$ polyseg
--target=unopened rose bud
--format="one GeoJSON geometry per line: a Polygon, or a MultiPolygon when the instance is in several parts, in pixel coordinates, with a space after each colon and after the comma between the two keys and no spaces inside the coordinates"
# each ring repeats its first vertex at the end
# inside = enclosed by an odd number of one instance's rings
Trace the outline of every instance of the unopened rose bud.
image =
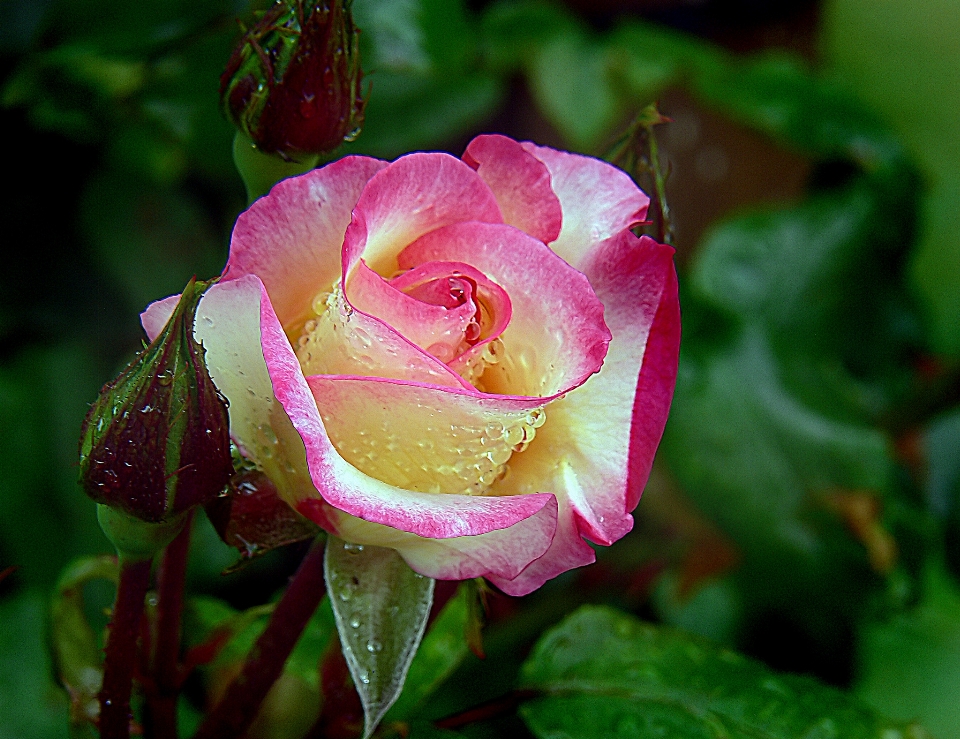
{"type": "MultiPolygon", "coordinates": [[[[101,505],[100,519],[109,538],[119,547],[135,548],[140,531],[120,531],[125,522],[157,524],[173,521],[192,508],[210,501],[224,490],[233,472],[226,403],[207,372],[203,348],[192,335],[198,303],[208,284],[191,280],[161,334],[113,381],[105,385],[85,420],[81,435],[80,480],[86,493],[101,505]]],[[[158,535],[144,535],[146,544],[154,548],[158,535]]]]}
{"type": "Polygon", "coordinates": [[[221,78],[221,103],[226,116],[264,152],[275,154],[287,160],[299,161],[307,156],[327,153],[357,136],[363,121],[364,101],[362,95],[358,34],[343,0],[278,0],[255,25],[247,31],[234,51],[221,78]]]}

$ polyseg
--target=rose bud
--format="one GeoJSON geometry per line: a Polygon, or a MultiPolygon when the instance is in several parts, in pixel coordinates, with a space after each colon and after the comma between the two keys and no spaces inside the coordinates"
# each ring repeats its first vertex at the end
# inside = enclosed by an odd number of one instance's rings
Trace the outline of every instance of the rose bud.
{"type": "MultiPolygon", "coordinates": [[[[85,418],[81,436],[80,481],[86,493],[101,505],[99,515],[106,534],[121,552],[142,549],[144,556],[167,542],[168,534],[137,525],[176,522],[193,507],[210,501],[223,491],[233,473],[226,402],[207,373],[203,348],[192,335],[197,306],[208,284],[191,280],[162,332],[111,382],[106,384],[85,418]]],[[[179,523],[171,529],[174,536],[179,523]]]]}
{"type": "Polygon", "coordinates": [[[363,122],[364,101],[362,95],[358,34],[349,11],[341,0],[328,0],[306,4],[299,0],[279,0],[243,37],[233,53],[221,78],[221,103],[227,118],[260,149],[289,161],[333,151],[344,142],[355,139],[363,122]]]}

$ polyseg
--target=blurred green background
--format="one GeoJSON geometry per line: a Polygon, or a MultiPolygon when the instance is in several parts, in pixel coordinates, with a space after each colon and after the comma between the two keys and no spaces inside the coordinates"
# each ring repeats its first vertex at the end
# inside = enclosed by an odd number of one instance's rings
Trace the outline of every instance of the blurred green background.
{"type": "MultiPolygon", "coordinates": [[[[454,712],[509,689],[535,636],[582,603],[604,603],[711,638],[786,671],[807,673],[852,692],[894,719],[920,719],[940,739],[960,737],[960,155],[960,6],[952,0],[790,0],[605,0],[464,2],[460,0],[354,0],[370,100],[364,133],[344,150],[391,158],[413,149],[444,149],[459,155],[473,134],[492,131],[603,157],[635,114],[654,99],[672,122],[658,128],[678,249],[684,329],[680,374],[670,423],[632,534],[600,555],[598,565],[559,578],[525,600],[492,597],[487,662],[467,658],[434,697],[428,719],[454,712]]],[[[68,700],[56,685],[46,645],[47,609],[58,574],[75,557],[110,551],[75,479],[79,425],[90,402],[140,346],[139,312],[151,301],[179,291],[192,274],[210,278],[223,268],[231,226],[246,200],[231,158],[233,131],[218,111],[219,74],[254,6],[244,0],[0,0],[0,125],[6,154],[0,205],[5,260],[0,276],[0,567],[17,567],[0,584],[0,739],[67,737],[68,700]]],[[[191,588],[242,609],[265,601],[286,579],[301,549],[278,550],[235,575],[219,575],[235,558],[206,525],[195,533],[191,588]]],[[[94,612],[110,605],[107,586],[87,592],[94,612]]],[[[515,720],[483,729],[494,736],[525,731],[515,720]]]]}

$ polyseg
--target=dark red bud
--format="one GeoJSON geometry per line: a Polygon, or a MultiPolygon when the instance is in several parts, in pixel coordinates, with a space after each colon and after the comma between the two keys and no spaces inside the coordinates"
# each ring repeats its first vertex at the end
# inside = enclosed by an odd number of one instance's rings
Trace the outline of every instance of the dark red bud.
{"type": "Polygon", "coordinates": [[[357,136],[363,121],[364,102],[362,95],[358,35],[349,11],[341,0],[306,3],[301,0],[281,0],[265,13],[258,23],[246,32],[233,53],[221,78],[221,103],[226,116],[264,152],[277,154],[285,159],[298,161],[306,156],[327,153],[357,136]]]}
{"type": "Polygon", "coordinates": [[[206,368],[203,348],[192,335],[196,312],[202,294],[209,284],[190,281],[162,333],[113,381],[105,385],[83,423],[80,454],[80,480],[87,494],[97,502],[140,520],[153,523],[169,520],[196,506],[207,502],[223,491],[233,473],[226,402],[218,392],[206,368]]]}

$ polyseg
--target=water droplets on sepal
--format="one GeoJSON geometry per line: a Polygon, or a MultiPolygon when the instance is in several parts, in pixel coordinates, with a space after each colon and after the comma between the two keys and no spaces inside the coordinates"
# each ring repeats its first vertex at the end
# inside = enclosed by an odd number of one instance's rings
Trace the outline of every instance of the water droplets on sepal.
{"type": "Polygon", "coordinates": [[[364,738],[371,736],[380,720],[400,695],[407,672],[423,636],[432,603],[434,581],[412,571],[395,550],[374,546],[347,543],[331,535],[327,540],[324,566],[326,583],[345,659],[364,708],[365,718],[364,738]]]}

